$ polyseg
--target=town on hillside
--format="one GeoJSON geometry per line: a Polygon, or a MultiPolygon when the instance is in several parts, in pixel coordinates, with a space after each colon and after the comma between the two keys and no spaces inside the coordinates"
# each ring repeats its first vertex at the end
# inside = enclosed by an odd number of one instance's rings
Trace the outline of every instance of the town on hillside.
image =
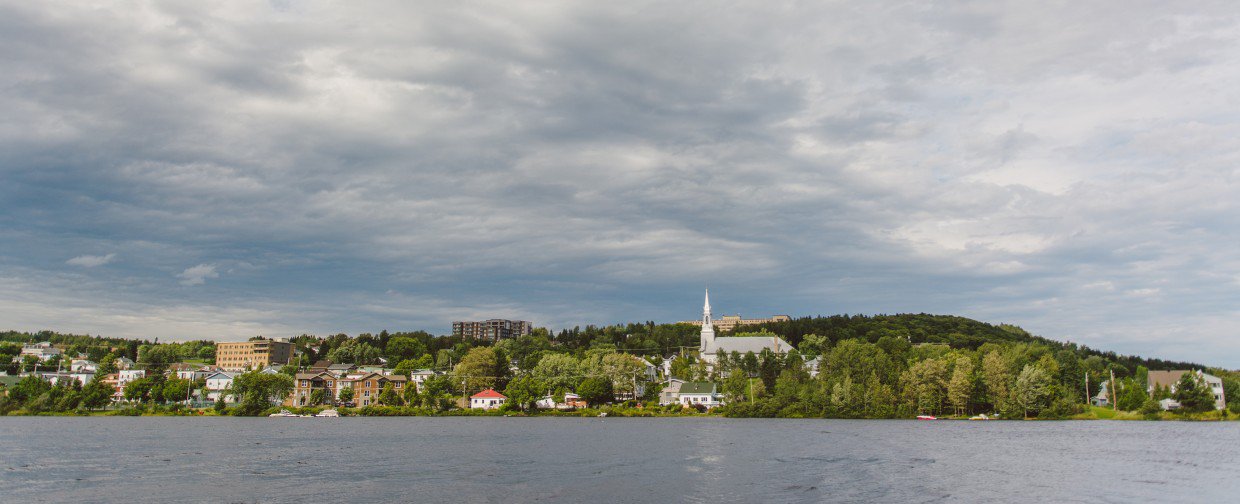
{"type": "Polygon", "coordinates": [[[714,412],[730,416],[873,418],[1110,418],[1119,415],[1144,418],[1231,418],[1240,411],[1226,400],[1238,392],[1240,372],[1120,355],[1030,335],[1017,327],[987,324],[958,317],[926,315],[743,318],[737,315],[715,320],[707,292],[699,319],[671,324],[647,323],[566,329],[555,333],[522,320],[454,321],[451,335],[436,337],[424,332],[258,338],[242,342],[150,342],[50,333],[6,333],[0,336],[0,358],[10,357],[0,381],[0,414],[89,413],[93,412],[262,415],[353,414],[441,414],[472,411],[511,414],[562,412],[640,414],[691,414],[714,412]]]}

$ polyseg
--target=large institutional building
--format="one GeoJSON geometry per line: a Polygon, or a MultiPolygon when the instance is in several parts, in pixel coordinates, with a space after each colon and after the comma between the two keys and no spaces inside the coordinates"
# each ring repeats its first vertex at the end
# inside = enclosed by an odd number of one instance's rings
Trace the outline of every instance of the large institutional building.
{"type": "MultiPolygon", "coordinates": [[[[792,319],[787,315],[775,315],[769,318],[743,318],[739,315],[724,315],[717,319],[712,320],[715,328],[721,332],[728,332],[732,331],[738,326],[762,324],[762,323],[790,321],[792,319]]],[[[679,322],[682,323],[702,326],[703,320],[690,320],[679,322]]]]}
{"type": "Polygon", "coordinates": [[[530,334],[532,327],[531,322],[518,320],[491,319],[483,321],[453,321],[453,336],[469,340],[488,341],[494,342],[504,339],[513,338],[530,334]]]}
{"type": "Polygon", "coordinates": [[[793,348],[787,342],[777,336],[725,337],[717,338],[715,332],[715,324],[712,319],[709,301],[709,291],[706,292],[702,319],[699,323],[702,327],[700,335],[700,353],[703,360],[709,364],[714,364],[718,359],[718,355],[736,352],[742,355],[751,352],[758,354],[764,349],[769,349],[778,354],[784,354],[793,348]]]}
{"type": "Polygon", "coordinates": [[[242,371],[246,369],[259,369],[274,365],[286,365],[292,360],[293,344],[286,341],[279,341],[263,339],[243,342],[221,342],[216,344],[216,365],[227,371],[242,371]]]}

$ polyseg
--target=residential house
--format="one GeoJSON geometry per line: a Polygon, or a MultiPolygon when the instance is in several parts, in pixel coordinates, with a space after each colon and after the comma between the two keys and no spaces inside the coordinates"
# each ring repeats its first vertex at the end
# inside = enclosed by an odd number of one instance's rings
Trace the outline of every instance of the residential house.
{"type": "Polygon", "coordinates": [[[816,378],[820,371],[820,367],[822,364],[822,356],[816,356],[815,358],[804,360],[804,368],[811,378],[816,378]]]}
{"type": "Polygon", "coordinates": [[[1148,392],[1152,395],[1155,388],[1160,386],[1169,390],[1174,394],[1177,383],[1185,373],[1194,372],[1209,387],[1215,399],[1215,406],[1218,411],[1226,408],[1226,399],[1224,395],[1223,383],[1221,378],[1205,373],[1200,370],[1193,371],[1187,370],[1172,370],[1170,371],[1149,371],[1148,378],[1148,392]]]}
{"type": "Polygon", "coordinates": [[[206,376],[205,381],[205,389],[207,392],[207,400],[214,402],[223,397],[225,402],[235,402],[234,396],[228,393],[233,381],[234,374],[224,371],[216,371],[206,376]]]}
{"type": "Polygon", "coordinates": [[[83,371],[93,373],[97,370],[98,364],[92,361],[85,359],[73,359],[70,364],[70,372],[81,372],[83,371]]]}
{"type": "Polygon", "coordinates": [[[340,377],[345,376],[357,370],[357,366],[349,363],[335,363],[337,364],[332,364],[327,367],[326,371],[340,377]]]}
{"type": "Polygon", "coordinates": [[[659,400],[659,405],[666,405],[675,404],[680,402],[679,396],[681,387],[685,382],[682,380],[674,378],[670,378],[665,383],[660,393],[659,400]]]}
{"type": "Polygon", "coordinates": [[[486,389],[470,397],[470,409],[482,409],[487,410],[496,409],[503,405],[506,401],[507,397],[493,389],[486,389]]]}
{"type": "Polygon", "coordinates": [[[410,375],[410,381],[415,384],[420,393],[423,389],[423,384],[425,380],[438,374],[436,371],[425,369],[413,371],[410,375]]]}
{"type": "Polygon", "coordinates": [[[715,383],[710,382],[684,382],[679,389],[679,403],[686,406],[701,406],[708,409],[721,405],[715,383]]]}
{"type": "Polygon", "coordinates": [[[115,362],[118,370],[129,370],[134,366],[135,362],[127,357],[118,357],[115,362]]]}
{"type": "Polygon", "coordinates": [[[1106,380],[1101,383],[1098,394],[1090,398],[1090,402],[1093,406],[1102,407],[1110,406],[1109,380],[1106,380]]]}

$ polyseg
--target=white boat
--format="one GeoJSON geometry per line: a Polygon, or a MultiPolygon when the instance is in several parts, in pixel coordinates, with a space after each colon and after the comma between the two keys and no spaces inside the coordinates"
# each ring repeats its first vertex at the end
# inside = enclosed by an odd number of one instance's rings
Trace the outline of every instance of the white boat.
{"type": "Polygon", "coordinates": [[[300,416],[292,413],[286,409],[282,409],[277,413],[270,414],[269,417],[291,417],[295,418],[300,416]]]}
{"type": "Polygon", "coordinates": [[[985,414],[980,414],[976,416],[974,416],[969,418],[969,420],[983,421],[987,421],[993,419],[985,414]]]}
{"type": "Polygon", "coordinates": [[[333,409],[326,409],[313,416],[317,417],[338,418],[340,416],[337,410],[333,409]]]}

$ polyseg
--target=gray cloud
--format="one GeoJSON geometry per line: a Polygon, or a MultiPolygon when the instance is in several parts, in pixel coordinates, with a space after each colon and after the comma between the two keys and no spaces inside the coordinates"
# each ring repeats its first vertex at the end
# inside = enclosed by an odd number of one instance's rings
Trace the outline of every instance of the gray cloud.
{"type": "Polygon", "coordinates": [[[66,261],[66,264],[90,268],[100,266],[109,263],[116,257],[115,252],[100,256],[88,255],[83,255],[72,258],[66,261]]]}
{"type": "Polygon", "coordinates": [[[692,318],[701,286],[711,284],[721,310],[746,314],[929,311],[1016,323],[1044,335],[1122,351],[1240,366],[1240,347],[1231,336],[1240,272],[1234,249],[1237,154],[1237,17],[1230,3],[1028,5],[1017,2],[958,3],[913,10],[874,4],[585,4],[278,3],[269,9],[228,2],[206,4],[161,2],[100,10],[64,3],[0,6],[0,239],[29,245],[0,252],[0,277],[41,288],[17,309],[0,307],[0,320],[20,329],[57,328],[130,335],[145,331],[178,338],[415,328],[444,331],[454,317],[522,316],[553,326],[632,320],[692,318]],[[126,258],[105,268],[65,268],[63,250],[108,250],[126,258]],[[81,309],[70,328],[58,306],[81,309]]]}

